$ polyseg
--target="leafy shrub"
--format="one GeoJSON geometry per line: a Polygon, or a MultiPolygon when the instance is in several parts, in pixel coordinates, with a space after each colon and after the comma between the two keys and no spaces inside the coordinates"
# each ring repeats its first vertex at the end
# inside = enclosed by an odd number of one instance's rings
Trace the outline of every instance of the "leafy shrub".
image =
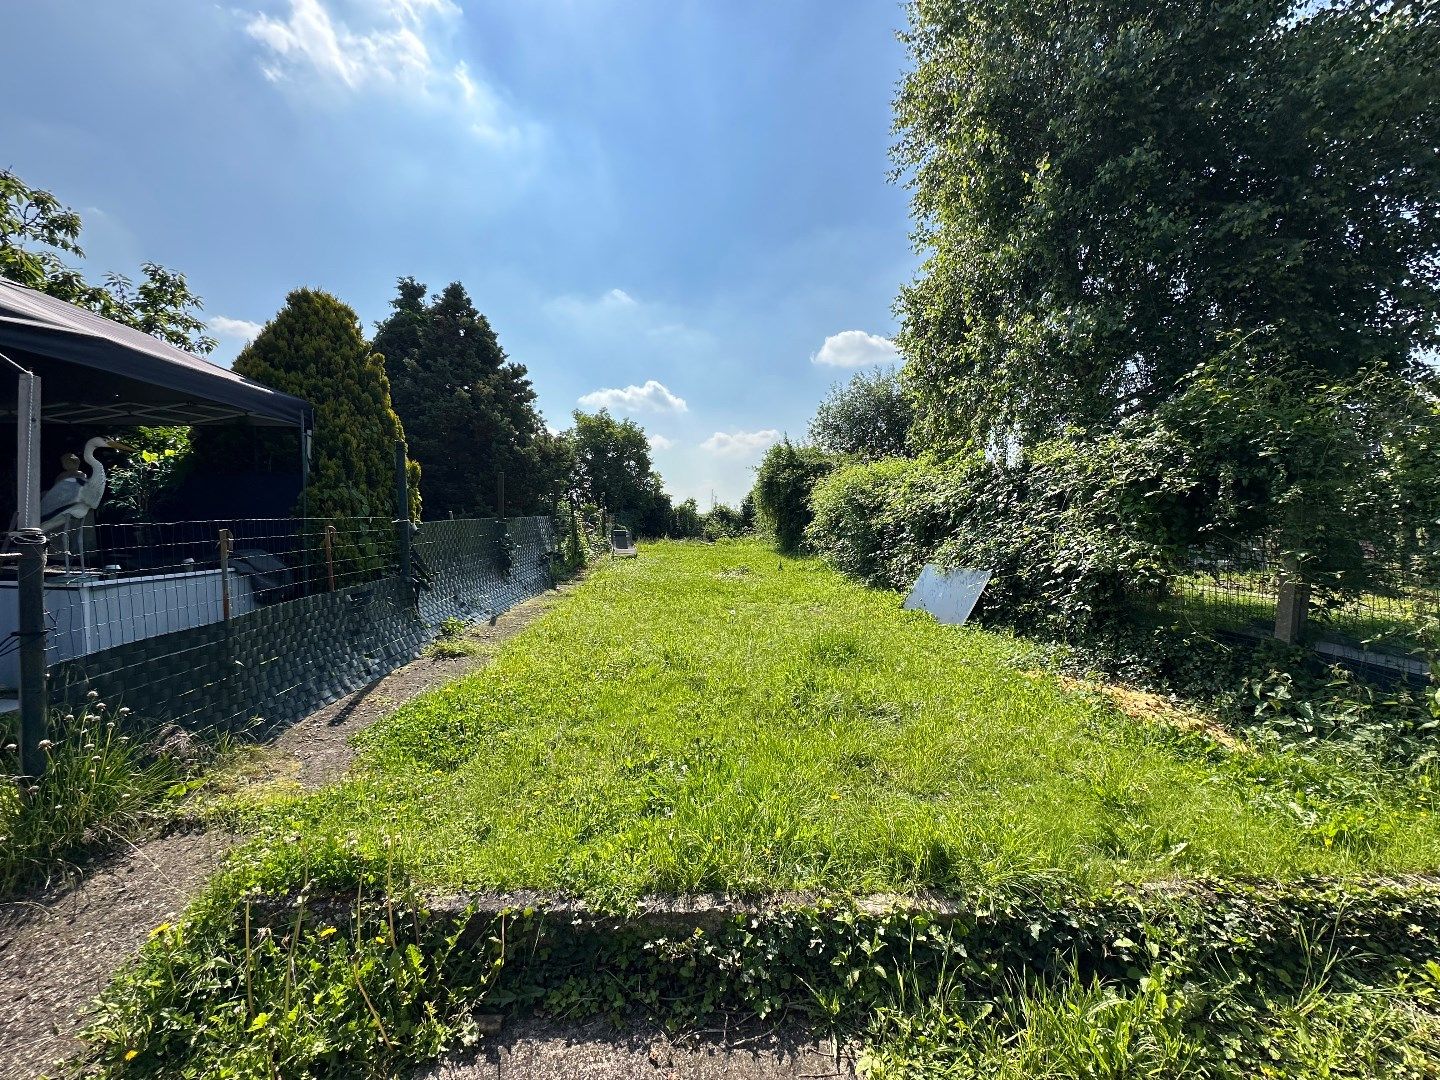
{"type": "Polygon", "coordinates": [[[843,572],[872,584],[898,588],[908,586],[937,547],[952,533],[954,526],[953,502],[946,498],[950,486],[977,462],[963,461],[952,464],[938,464],[926,459],[889,458],[874,462],[848,465],[826,476],[816,486],[811,498],[813,519],[807,530],[807,539],[814,550],[843,572]]]}
{"type": "Polygon", "coordinates": [[[990,569],[994,574],[978,609],[982,617],[1069,640],[1111,635],[1133,623],[1137,600],[1151,601],[1166,593],[1180,554],[1167,535],[1171,495],[1163,469],[1147,444],[1122,441],[1119,437],[1084,445],[1062,441],[1044,444],[1014,465],[988,461],[958,475],[943,496],[952,506],[957,529],[934,556],[942,566],[990,569]]]}
{"type": "Polygon", "coordinates": [[[591,505],[578,506],[568,501],[558,513],[557,528],[560,535],[558,558],[554,570],[557,579],[568,579],[605,551],[609,542],[602,529],[602,515],[598,508],[591,505]]]}
{"type": "Polygon", "coordinates": [[[1323,680],[1287,670],[1270,670],[1266,675],[1247,678],[1243,683],[1251,708],[1249,716],[1240,719],[1254,737],[1268,737],[1292,749],[1307,752],[1329,749],[1360,755],[1378,769],[1403,768],[1416,771],[1434,767],[1440,759],[1434,736],[1439,727],[1433,686],[1428,692],[1405,684],[1387,690],[1366,683],[1340,665],[1331,666],[1323,680]]]}
{"type": "Polygon", "coordinates": [[[757,511],[765,527],[773,531],[777,547],[787,553],[799,551],[804,545],[805,531],[811,520],[810,498],[815,485],[837,465],[835,459],[813,446],[792,444],[788,438],[768,449],[758,469],[753,494],[757,511]]]}
{"type": "Polygon", "coordinates": [[[747,530],[743,510],[731,507],[723,503],[718,503],[704,516],[702,532],[704,539],[711,541],[734,538],[744,534],[747,530]]]}
{"type": "Polygon", "coordinates": [[[1162,482],[1163,455],[1153,439],[1132,443],[1115,438],[1084,445],[1062,441],[1043,444],[1014,464],[967,456],[942,462],[931,459],[893,459],[841,469],[818,483],[812,498],[813,519],[807,534],[815,549],[841,569],[870,582],[897,588],[909,584],[927,561],[994,572],[978,612],[987,619],[1072,640],[1129,623],[1136,599],[1162,595],[1174,571],[1178,552],[1164,524],[1178,519],[1177,485],[1162,482]]]}
{"type": "Polygon", "coordinates": [[[575,571],[587,561],[587,553],[576,509],[571,505],[562,517],[563,533],[559,549],[561,573],[567,576],[575,571]]]}
{"type": "Polygon", "coordinates": [[[191,429],[183,426],[136,428],[126,433],[124,439],[136,452],[113,470],[107,488],[107,509],[137,521],[154,520],[152,513],[188,476],[194,463],[190,451],[191,429]]]}

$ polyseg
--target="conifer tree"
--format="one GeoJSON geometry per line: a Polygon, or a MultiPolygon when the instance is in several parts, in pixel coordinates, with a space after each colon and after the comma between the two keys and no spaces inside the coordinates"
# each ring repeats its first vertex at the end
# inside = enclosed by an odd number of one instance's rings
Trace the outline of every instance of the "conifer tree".
{"type": "Polygon", "coordinates": [[[425,285],[408,277],[400,279],[391,316],[378,326],[374,348],[384,356],[395,407],[409,436],[410,450],[423,469],[426,512],[431,517],[487,515],[497,512],[499,470],[504,470],[506,515],[550,510],[567,473],[564,444],[546,431],[525,366],[509,360],[488,320],[477,311],[463,286],[455,281],[427,303],[425,285]]]}
{"type": "MultiPolygon", "coordinates": [[[[316,411],[305,512],[311,518],[391,518],[395,515],[394,446],[406,436],[392,403],[383,359],[365,341],[357,315],[349,306],[324,291],[304,288],[290,292],[284,307],[234,361],[235,373],[311,402],[316,411]]],[[[418,516],[419,466],[410,461],[411,517],[418,516]]]]}

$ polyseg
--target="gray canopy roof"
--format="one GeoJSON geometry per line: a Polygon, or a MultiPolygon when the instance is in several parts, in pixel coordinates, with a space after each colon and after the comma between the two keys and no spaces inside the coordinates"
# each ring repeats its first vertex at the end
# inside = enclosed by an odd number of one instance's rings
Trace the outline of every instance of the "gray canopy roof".
{"type": "MultiPolygon", "coordinates": [[[[302,400],[259,384],[144,333],[55,298],[8,281],[0,280],[0,352],[42,379],[43,422],[114,426],[228,423],[243,419],[258,425],[310,427],[311,405],[302,400]]],[[[15,394],[0,389],[0,417],[15,415],[15,394]]],[[[11,365],[0,364],[0,387],[13,384],[17,376],[11,365]]]]}

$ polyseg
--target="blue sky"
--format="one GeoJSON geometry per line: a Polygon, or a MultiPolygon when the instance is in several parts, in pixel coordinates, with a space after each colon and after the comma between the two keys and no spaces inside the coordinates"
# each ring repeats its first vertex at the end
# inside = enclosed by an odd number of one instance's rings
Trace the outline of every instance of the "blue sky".
{"type": "Polygon", "coordinates": [[[51,0],[7,9],[8,51],[1,69],[0,163],[82,212],[90,267],[133,272],[144,259],[183,270],[203,297],[225,362],[297,285],[323,286],[354,306],[369,330],[386,313],[396,277],[410,273],[434,288],[462,280],[513,358],[528,365],[549,423],[563,428],[573,407],[607,404],[651,433],[656,463],[676,498],[739,500],[764,446],[783,432],[800,436],[817,399],[853,367],[890,360],[894,293],[914,272],[904,189],[887,182],[890,100],[905,60],[894,34],[905,14],[893,0],[523,0],[244,0],[229,6],[190,0],[51,0]]]}

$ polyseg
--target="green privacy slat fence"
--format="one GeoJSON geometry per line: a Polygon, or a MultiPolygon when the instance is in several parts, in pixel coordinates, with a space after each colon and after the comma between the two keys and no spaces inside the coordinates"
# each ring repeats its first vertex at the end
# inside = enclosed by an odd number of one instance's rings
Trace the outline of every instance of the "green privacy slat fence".
{"type": "MultiPolygon", "coordinates": [[[[446,618],[479,619],[495,615],[549,587],[556,532],[550,519],[537,517],[508,520],[454,520],[420,524],[412,539],[413,580],[403,580],[388,557],[369,580],[330,589],[321,569],[302,586],[312,593],[260,604],[230,619],[147,637],[60,662],[51,668],[50,694],[53,706],[72,709],[92,690],[113,707],[127,706],[150,727],[173,722],[193,731],[281,725],[294,721],[385,674],[418,655],[446,618]]],[[[308,565],[321,566],[319,559],[307,555],[308,565]]]]}

